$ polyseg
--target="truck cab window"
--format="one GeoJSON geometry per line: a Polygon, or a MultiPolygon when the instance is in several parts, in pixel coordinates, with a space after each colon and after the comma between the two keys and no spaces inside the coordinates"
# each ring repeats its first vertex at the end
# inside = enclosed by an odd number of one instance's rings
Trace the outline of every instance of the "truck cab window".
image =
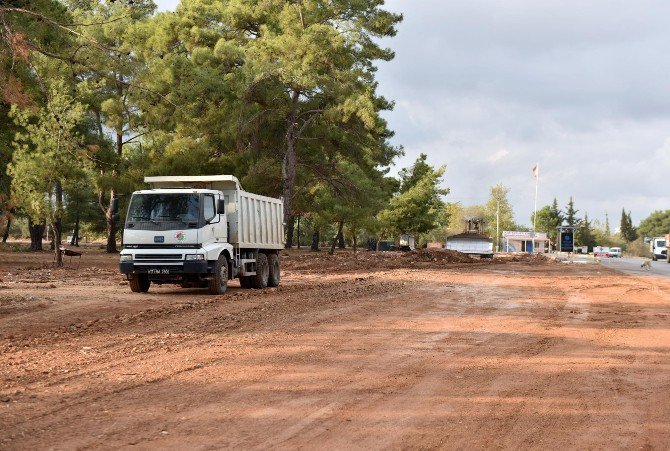
{"type": "Polygon", "coordinates": [[[203,211],[204,215],[204,219],[207,221],[211,221],[216,216],[215,199],[213,195],[207,194],[204,197],[204,207],[203,211]]]}
{"type": "Polygon", "coordinates": [[[130,205],[128,215],[128,221],[132,222],[143,221],[147,221],[157,223],[163,223],[179,221],[189,222],[198,220],[199,212],[199,204],[197,195],[176,193],[174,194],[166,193],[164,194],[137,194],[133,195],[130,205]]]}

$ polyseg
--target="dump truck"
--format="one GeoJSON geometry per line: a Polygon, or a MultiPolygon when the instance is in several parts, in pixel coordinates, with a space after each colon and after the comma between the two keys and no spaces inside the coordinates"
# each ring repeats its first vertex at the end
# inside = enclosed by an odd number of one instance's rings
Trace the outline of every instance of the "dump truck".
{"type": "Polygon", "coordinates": [[[280,282],[280,251],[284,246],[283,200],[245,192],[236,177],[229,175],[209,175],[205,176],[166,176],[144,177],[151,188],[134,192],[129,202],[123,233],[123,249],[120,254],[120,272],[125,274],[133,292],[147,292],[152,284],[177,284],[183,287],[205,287],[213,294],[224,294],[229,281],[238,278],[243,288],[261,288],[278,286],[280,282]]]}
{"type": "Polygon", "coordinates": [[[445,248],[451,250],[460,251],[458,252],[474,255],[478,255],[482,258],[492,258],[494,253],[493,248],[493,241],[491,238],[475,232],[466,232],[448,237],[445,248]]]}
{"type": "Polygon", "coordinates": [[[484,228],[484,220],[480,218],[466,220],[466,230],[462,233],[450,236],[446,240],[445,248],[472,255],[478,255],[482,258],[493,258],[494,253],[493,248],[493,242],[492,238],[487,236],[482,233],[484,228]]]}

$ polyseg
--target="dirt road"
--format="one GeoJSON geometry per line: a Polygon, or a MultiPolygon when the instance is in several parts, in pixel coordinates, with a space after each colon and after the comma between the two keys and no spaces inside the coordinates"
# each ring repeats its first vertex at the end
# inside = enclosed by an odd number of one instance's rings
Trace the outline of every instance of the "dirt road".
{"type": "Polygon", "coordinates": [[[0,252],[0,449],[161,448],[187,449],[250,448],[589,448],[668,449],[670,443],[670,282],[620,275],[600,266],[571,266],[545,262],[439,263],[408,262],[407,269],[356,269],[357,265],[328,265],[327,257],[283,256],[285,271],[281,288],[261,291],[240,289],[235,281],[225,296],[214,297],[201,290],[162,287],[134,296],[116,270],[116,258],[89,251],[79,271],[47,269],[51,256],[0,252]]]}

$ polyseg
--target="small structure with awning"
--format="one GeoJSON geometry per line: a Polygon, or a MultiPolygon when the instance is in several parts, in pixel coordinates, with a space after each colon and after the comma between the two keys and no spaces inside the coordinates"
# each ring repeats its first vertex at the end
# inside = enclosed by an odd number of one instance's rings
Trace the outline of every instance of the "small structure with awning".
{"type": "Polygon", "coordinates": [[[546,253],[550,242],[547,233],[541,232],[515,231],[503,231],[502,235],[503,239],[503,252],[546,253]]]}

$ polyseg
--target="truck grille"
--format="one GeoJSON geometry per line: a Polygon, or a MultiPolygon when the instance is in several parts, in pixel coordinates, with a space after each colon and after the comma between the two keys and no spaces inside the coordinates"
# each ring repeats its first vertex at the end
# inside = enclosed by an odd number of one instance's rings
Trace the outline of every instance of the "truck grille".
{"type": "Polygon", "coordinates": [[[183,254],[136,254],[134,257],[135,260],[183,260],[183,254]]]}

